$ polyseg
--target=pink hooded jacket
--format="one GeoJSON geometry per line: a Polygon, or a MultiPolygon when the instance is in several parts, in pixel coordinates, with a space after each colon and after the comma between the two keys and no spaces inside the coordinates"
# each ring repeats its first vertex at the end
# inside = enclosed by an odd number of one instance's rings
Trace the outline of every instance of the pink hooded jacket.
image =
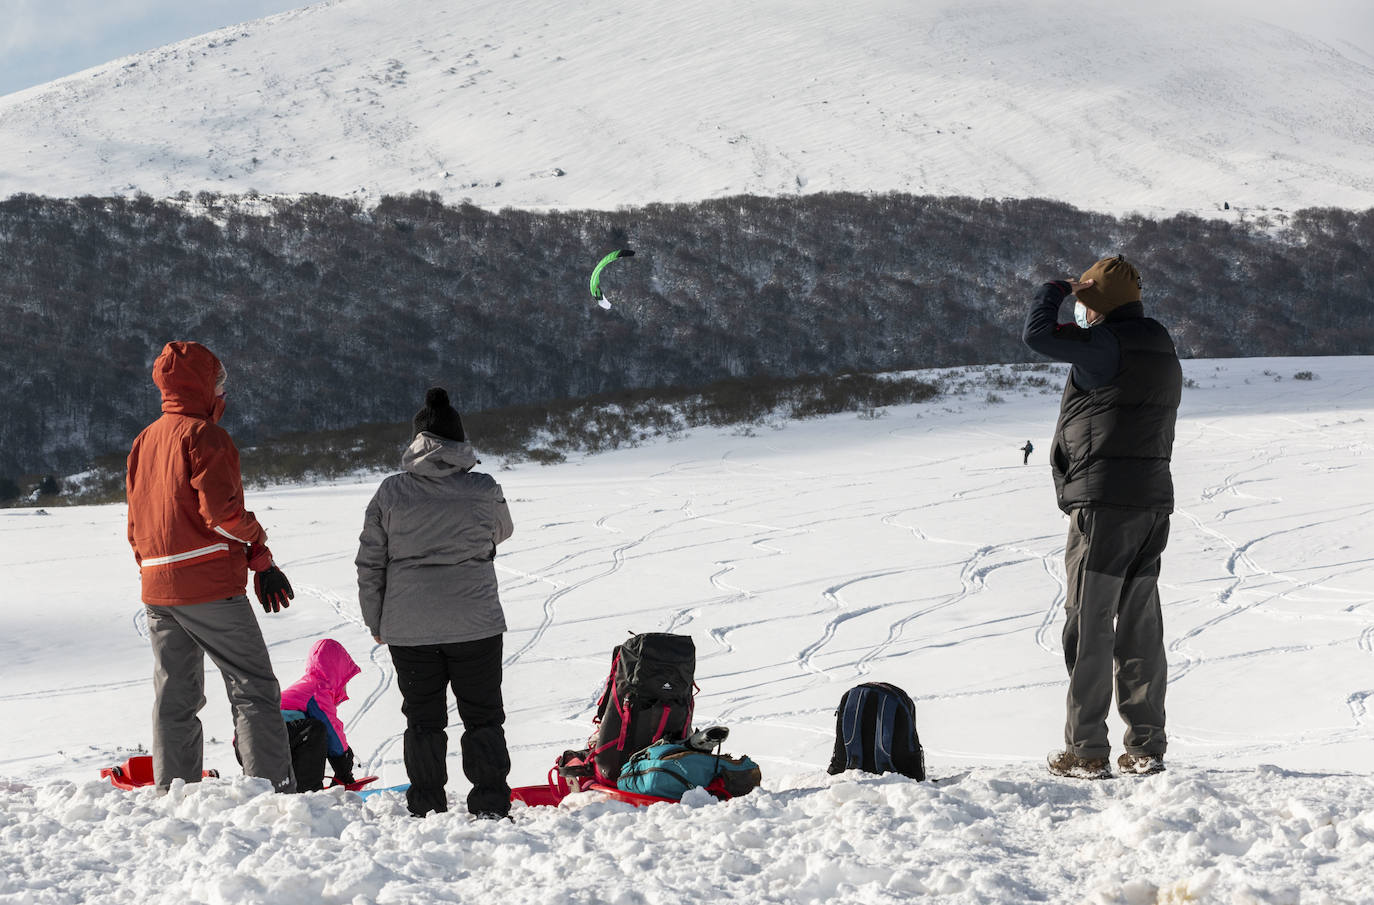
{"type": "Polygon", "coordinates": [[[343,725],[337,714],[337,706],[348,699],[346,688],[348,682],[361,671],[344,647],[337,641],[327,638],[319,641],[313,646],[306,660],[306,673],[302,678],[281,692],[281,709],[298,711],[325,722],[329,730],[328,753],[332,756],[342,754],[348,747],[343,725]]]}

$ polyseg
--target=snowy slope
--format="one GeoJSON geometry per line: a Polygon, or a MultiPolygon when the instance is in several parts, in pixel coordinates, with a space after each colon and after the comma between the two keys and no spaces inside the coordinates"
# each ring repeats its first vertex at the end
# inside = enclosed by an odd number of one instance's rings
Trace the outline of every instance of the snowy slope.
{"type": "MultiPolygon", "coordinates": [[[[698,646],[698,720],[731,726],[730,750],[751,755],[765,770],[763,791],[725,806],[697,801],[640,812],[605,803],[518,812],[514,824],[470,824],[462,814],[410,821],[397,797],[270,796],[256,780],[227,779],[163,798],[111,792],[95,775],[149,739],[150,661],[121,506],[0,512],[0,676],[0,901],[404,903],[417,901],[600,902],[898,902],[926,892],[964,903],[1368,903],[1374,884],[1374,557],[1373,361],[1365,357],[1190,362],[1174,462],[1179,504],[1162,578],[1171,679],[1169,772],[1158,777],[1093,784],[1052,779],[1041,765],[1063,726],[1063,519],[1055,508],[1045,457],[1057,409],[1058,371],[1005,371],[1050,380],[1046,388],[998,386],[1001,370],[954,372],[963,391],[885,413],[716,431],[546,468],[487,463],[505,487],[518,528],[497,559],[508,618],[506,690],[515,784],[541,782],[554,755],[584,739],[612,646],[629,630],[690,632],[698,646]],[[861,680],[891,680],[913,692],[934,783],[825,774],[838,695],[861,680]],[[1030,438],[1038,449],[1028,467],[1017,448],[1030,438]]],[[[292,681],[313,641],[337,637],[364,667],[341,711],[356,751],[388,784],[402,781],[399,700],[388,659],[358,623],[352,562],[363,509],[378,480],[249,492],[299,596],[289,612],[262,620],[279,675],[292,681]]],[[[207,763],[232,774],[227,705],[213,672],[207,684],[207,763]]],[[[459,806],[467,787],[452,756],[450,799],[459,806]]]]}
{"type": "Polygon", "coordinates": [[[583,0],[334,0],[127,58],[0,99],[0,197],[22,191],[53,195],[196,191],[355,194],[367,198],[422,189],[489,207],[610,207],[751,193],[768,195],[841,190],[1058,198],[1089,209],[1159,211],[1374,205],[1374,60],[1352,47],[1335,48],[1274,26],[1183,5],[1001,2],[970,4],[878,0],[801,4],[784,0],[600,3],[583,0]]]}

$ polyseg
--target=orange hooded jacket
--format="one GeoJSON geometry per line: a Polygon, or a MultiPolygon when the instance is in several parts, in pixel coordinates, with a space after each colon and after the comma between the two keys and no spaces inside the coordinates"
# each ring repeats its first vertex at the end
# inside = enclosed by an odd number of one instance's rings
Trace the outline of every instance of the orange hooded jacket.
{"type": "Polygon", "coordinates": [[[266,541],[266,533],[251,512],[245,510],[238,451],[227,432],[216,423],[223,411],[215,392],[221,362],[205,347],[195,342],[168,342],[153,366],[153,380],[162,393],[162,416],[135,439],[127,463],[128,537],[141,573],[143,602],[154,606],[205,603],[247,593],[247,545],[266,541]]]}

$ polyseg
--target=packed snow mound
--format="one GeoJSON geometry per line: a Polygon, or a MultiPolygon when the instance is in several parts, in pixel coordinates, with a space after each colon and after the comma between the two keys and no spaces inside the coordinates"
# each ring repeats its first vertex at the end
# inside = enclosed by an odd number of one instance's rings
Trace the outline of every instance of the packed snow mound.
{"type": "Polygon", "coordinates": [[[1116,212],[1374,206],[1374,61],[1352,47],[1337,48],[1258,21],[1169,4],[1100,6],[1084,0],[1028,4],[863,0],[842,4],[708,0],[617,5],[561,0],[436,4],[429,0],[338,0],[222,30],[120,60],[0,99],[0,198],[20,191],[60,196],[197,191],[377,195],[425,190],[486,207],[595,208],[751,194],[847,191],[1062,199],[1081,207],[1116,212]]]}
{"type": "Polygon", "coordinates": [[[1374,778],[1367,775],[1293,775],[1272,767],[1233,771],[1180,769],[1152,777],[1093,782],[1054,779],[1032,768],[980,768],[919,783],[894,775],[801,773],[724,804],[697,790],[680,803],[641,809],[580,794],[559,807],[515,808],[511,821],[475,821],[463,812],[409,818],[399,791],[366,797],[338,791],[275,796],[262,779],[211,780],[158,797],[151,789],[123,793],[98,782],[0,786],[0,897],[14,902],[267,903],[589,903],[902,903],[930,894],[942,902],[1019,905],[1034,901],[1143,904],[1192,902],[1323,903],[1366,901],[1374,881],[1374,778]]]}

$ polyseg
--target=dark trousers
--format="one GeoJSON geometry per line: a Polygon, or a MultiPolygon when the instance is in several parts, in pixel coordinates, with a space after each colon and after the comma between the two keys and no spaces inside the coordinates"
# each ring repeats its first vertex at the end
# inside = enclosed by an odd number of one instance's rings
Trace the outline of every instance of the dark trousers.
{"type": "Polygon", "coordinates": [[[1115,685],[1118,713],[1127,725],[1124,748],[1131,754],[1164,754],[1167,745],[1164,708],[1167,670],[1158,582],[1162,554],[1168,542],[1169,516],[1165,513],[1084,507],[1071,513],[1066,550],[1066,622],[1062,642],[1069,678],[1065,743],[1068,750],[1083,758],[1106,758],[1111,751],[1106,724],[1115,685]]]}
{"type": "MultiPolygon", "coordinates": [[[[317,719],[306,717],[285,722],[293,772],[296,778],[296,792],[321,791],[324,786],[324,765],[327,758],[328,739],[324,724],[317,719]]],[[[236,735],[231,743],[237,760],[242,766],[243,758],[236,735]]]]}
{"type": "Polygon", "coordinates": [[[507,783],[510,761],[503,728],[505,716],[501,691],[502,669],[502,635],[475,641],[412,647],[391,645],[390,649],[407,723],[403,747],[405,764],[410,784],[407,794],[408,809],[415,815],[446,811],[448,688],[452,688],[463,730],[460,741],[463,772],[473,786],[466,801],[469,813],[502,816],[510,811],[510,790],[507,783]]]}
{"type": "Polygon", "coordinates": [[[297,790],[301,792],[318,791],[324,787],[324,781],[328,739],[325,725],[318,719],[308,717],[291,721],[286,724],[291,751],[292,763],[297,783],[297,790]]]}

